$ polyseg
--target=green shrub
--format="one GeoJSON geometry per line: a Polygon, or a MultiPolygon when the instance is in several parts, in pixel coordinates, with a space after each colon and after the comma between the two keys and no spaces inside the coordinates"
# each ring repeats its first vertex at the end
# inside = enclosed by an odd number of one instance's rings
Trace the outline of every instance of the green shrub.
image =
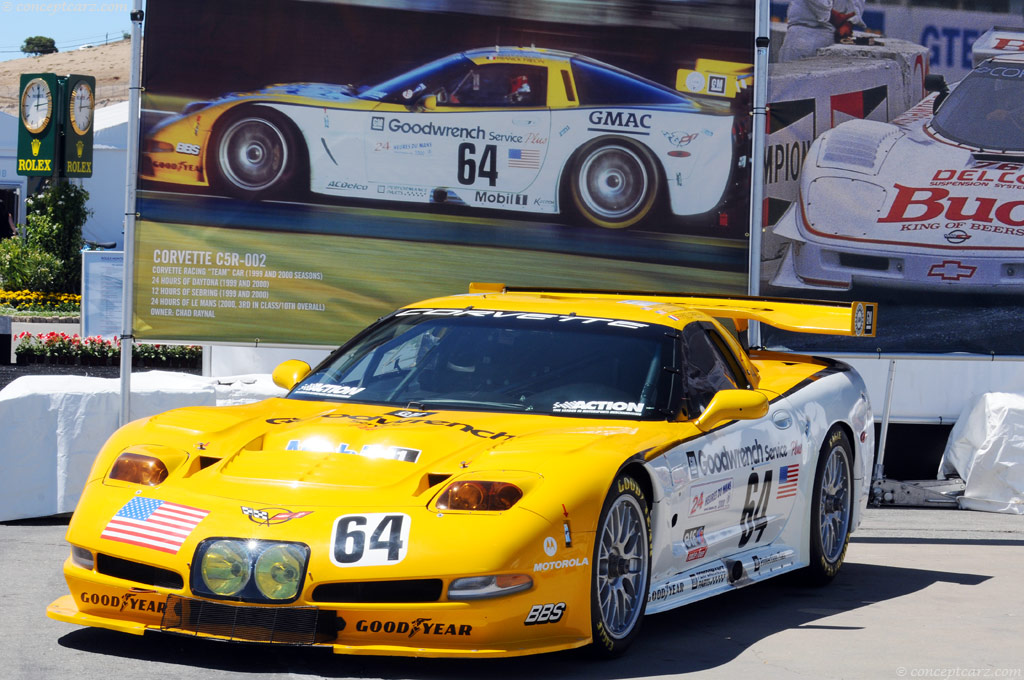
{"type": "Polygon", "coordinates": [[[0,241],[0,286],[9,291],[27,290],[48,293],[63,292],[64,264],[61,260],[37,246],[24,243],[20,238],[10,238],[0,241]]]}
{"type": "Polygon", "coordinates": [[[78,293],[81,286],[81,250],[83,246],[82,227],[91,212],[85,207],[89,196],[88,192],[71,182],[64,181],[52,184],[39,193],[26,201],[28,212],[26,216],[27,238],[29,245],[53,255],[61,263],[54,275],[54,280],[49,288],[36,288],[35,290],[55,290],[61,292],[78,293]]]}

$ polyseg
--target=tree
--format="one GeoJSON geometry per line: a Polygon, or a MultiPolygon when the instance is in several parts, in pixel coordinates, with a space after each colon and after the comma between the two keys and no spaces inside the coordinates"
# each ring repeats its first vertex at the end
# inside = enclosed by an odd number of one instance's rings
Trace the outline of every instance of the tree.
{"type": "Polygon", "coordinates": [[[54,39],[42,36],[27,37],[21,47],[22,52],[28,54],[37,55],[54,53],[58,52],[54,39]]]}

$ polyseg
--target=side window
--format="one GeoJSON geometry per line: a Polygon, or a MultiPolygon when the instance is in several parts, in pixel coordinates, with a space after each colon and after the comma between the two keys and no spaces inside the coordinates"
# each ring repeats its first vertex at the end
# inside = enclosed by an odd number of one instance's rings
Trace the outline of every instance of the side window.
{"type": "Polygon", "coordinates": [[[698,323],[692,323],[683,330],[683,362],[685,367],[686,403],[689,416],[695,417],[704,411],[716,392],[725,389],[734,389],[747,386],[745,382],[738,379],[733,367],[720,346],[709,334],[714,332],[706,329],[698,323]]]}
{"type": "Polygon", "coordinates": [[[461,74],[458,80],[448,83],[443,94],[439,94],[438,102],[446,106],[487,107],[535,107],[545,105],[547,89],[547,69],[543,67],[515,64],[500,63],[477,66],[461,74]]]}

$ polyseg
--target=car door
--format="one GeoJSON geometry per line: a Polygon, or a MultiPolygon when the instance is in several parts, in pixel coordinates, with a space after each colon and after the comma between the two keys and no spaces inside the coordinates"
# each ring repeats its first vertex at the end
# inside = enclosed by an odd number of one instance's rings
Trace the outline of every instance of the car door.
{"type": "MultiPolygon", "coordinates": [[[[801,450],[790,406],[782,397],[771,402],[767,416],[751,420],[737,420],[715,429],[682,447],[689,478],[688,494],[684,494],[686,518],[673,538],[673,553],[685,562],[726,557],[739,551],[768,543],[778,536],[793,504],[801,450]]],[[[739,364],[715,325],[696,321],[685,328],[682,335],[684,401],[690,418],[696,417],[706,408],[717,391],[725,389],[750,389],[739,364]]]]}
{"type": "Polygon", "coordinates": [[[507,63],[469,64],[465,67],[445,74],[443,82],[418,95],[420,106],[415,110],[378,116],[367,137],[366,153],[369,178],[375,182],[402,182],[423,186],[470,190],[468,202],[499,203],[503,200],[495,192],[522,192],[535,180],[545,160],[550,126],[550,113],[546,106],[547,67],[543,66],[507,63]]]}

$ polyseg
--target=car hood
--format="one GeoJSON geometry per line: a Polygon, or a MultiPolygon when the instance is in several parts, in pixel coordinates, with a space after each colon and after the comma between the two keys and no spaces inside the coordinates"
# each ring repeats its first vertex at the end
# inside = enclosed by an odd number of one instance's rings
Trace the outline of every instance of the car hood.
{"type": "Polygon", "coordinates": [[[868,250],[892,251],[894,247],[929,252],[951,250],[1001,253],[1024,248],[1024,205],[1019,196],[1024,186],[1024,165],[1014,159],[979,154],[942,139],[920,119],[901,126],[861,120],[844,123],[822,136],[810,151],[801,184],[801,229],[810,241],[854,241],[868,250]]]}
{"type": "Polygon", "coordinates": [[[387,407],[347,404],[337,406],[279,398],[268,409],[231,412],[223,408],[186,408],[155,416],[132,438],[136,441],[176,441],[177,446],[206,461],[198,472],[186,475],[177,469],[164,485],[225,498],[303,505],[423,504],[422,492],[449,477],[486,471],[497,479],[507,471],[531,471],[541,474],[557,453],[563,467],[566,456],[582,456],[596,448],[615,447],[627,456],[661,436],[651,432],[651,424],[516,414],[472,412],[409,412],[387,407]]]}

